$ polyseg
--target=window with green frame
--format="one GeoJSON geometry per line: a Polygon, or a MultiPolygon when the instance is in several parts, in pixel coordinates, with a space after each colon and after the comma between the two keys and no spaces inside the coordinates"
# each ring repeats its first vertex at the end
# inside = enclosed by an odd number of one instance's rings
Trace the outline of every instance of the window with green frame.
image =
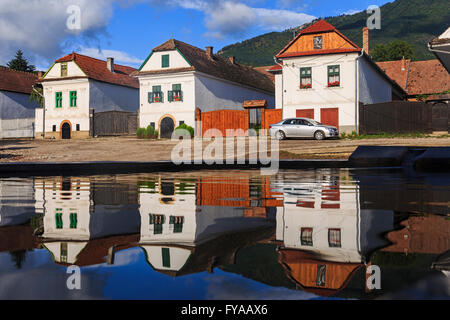
{"type": "Polygon", "coordinates": [[[56,229],[62,229],[63,227],[62,213],[60,209],[56,209],[55,218],[56,225],[56,229]]]}
{"type": "Polygon", "coordinates": [[[164,101],[164,96],[160,86],[153,86],[152,88],[152,92],[149,92],[148,95],[148,102],[151,103],[163,103],[164,101]]]}
{"type": "Polygon", "coordinates": [[[66,263],[67,262],[68,252],[68,244],[65,242],[64,242],[60,244],[60,262],[66,263]]]}
{"type": "Polygon", "coordinates": [[[306,67],[304,68],[300,68],[300,88],[303,89],[312,88],[312,68],[310,67],[306,67]]]}
{"type": "Polygon", "coordinates": [[[70,107],[77,107],[77,91],[71,91],[70,94],[70,107]]]}
{"type": "Polygon", "coordinates": [[[170,65],[170,57],[167,53],[167,55],[162,55],[162,68],[168,68],[170,65]]]}
{"type": "Polygon", "coordinates": [[[165,222],[165,216],[163,215],[149,214],[149,224],[152,225],[153,225],[153,232],[155,235],[158,234],[162,234],[163,232],[163,225],[165,222]]]}
{"type": "Polygon", "coordinates": [[[339,65],[335,65],[333,66],[328,66],[328,87],[336,87],[340,86],[340,67],[339,65]]]}
{"type": "Polygon", "coordinates": [[[182,233],[183,230],[184,218],[183,216],[170,216],[169,223],[169,224],[173,225],[173,232],[176,233],[182,233]]]}
{"type": "Polygon", "coordinates": [[[71,213],[70,216],[70,228],[72,229],[76,229],[77,227],[77,213],[71,213]]]}
{"type": "Polygon", "coordinates": [[[56,108],[62,108],[62,92],[56,92],[55,97],[55,104],[56,108]]]}
{"type": "Polygon", "coordinates": [[[168,101],[170,102],[174,102],[183,101],[183,95],[182,91],[181,84],[173,84],[172,87],[172,91],[169,91],[168,94],[168,101]]]}
{"type": "Polygon", "coordinates": [[[67,63],[61,63],[61,77],[67,77],[68,75],[68,67],[67,63]]]}

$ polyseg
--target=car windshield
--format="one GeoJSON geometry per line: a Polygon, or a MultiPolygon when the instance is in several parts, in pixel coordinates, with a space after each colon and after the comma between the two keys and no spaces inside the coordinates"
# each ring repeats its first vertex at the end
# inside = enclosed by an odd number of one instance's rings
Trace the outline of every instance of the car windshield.
{"type": "Polygon", "coordinates": [[[307,120],[314,125],[322,125],[320,122],[310,119],[307,120]]]}

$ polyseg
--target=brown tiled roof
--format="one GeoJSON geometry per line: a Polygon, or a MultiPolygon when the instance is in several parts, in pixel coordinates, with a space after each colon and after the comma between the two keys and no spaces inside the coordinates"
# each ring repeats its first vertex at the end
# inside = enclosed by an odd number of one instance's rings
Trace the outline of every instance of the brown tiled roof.
{"type": "Polygon", "coordinates": [[[408,80],[407,89],[408,95],[430,94],[439,93],[450,90],[450,75],[438,59],[433,60],[411,62],[408,80]]]}
{"type": "Polygon", "coordinates": [[[272,82],[275,82],[275,75],[267,71],[272,67],[270,66],[263,66],[261,67],[254,67],[255,70],[261,73],[270,79],[271,79],[272,82]]]}
{"type": "Polygon", "coordinates": [[[275,90],[273,81],[263,74],[248,66],[241,65],[237,63],[232,63],[229,59],[216,55],[211,58],[207,55],[206,51],[196,47],[174,39],[171,39],[161,45],[153,49],[153,52],[179,50],[186,60],[191,64],[191,68],[162,70],[136,73],[136,75],[153,74],[163,74],[171,72],[192,71],[196,71],[211,75],[215,77],[223,79],[273,93],[275,90]]]}
{"type": "Polygon", "coordinates": [[[391,61],[381,62],[377,62],[377,65],[393,80],[398,84],[406,91],[407,87],[408,75],[411,61],[408,59],[403,60],[391,61]]]}
{"type": "MultiPolygon", "coordinates": [[[[114,64],[114,72],[109,71],[106,61],[101,60],[76,53],[72,53],[55,61],[57,63],[74,61],[82,70],[86,74],[88,78],[95,80],[112,84],[135,88],[139,88],[139,81],[135,78],[134,78],[129,75],[137,70],[134,68],[122,65],[114,64]]],[[[54,81],[60,79],[44,79],[40,81],[54,81]]],[[[66,80],[71,78],[61,78],[61,80],[66,80]]]]}
{"type": "Polygon", "coordinates": [[[33,84],[37,81],[38,77],[36,74],[25,72],[13,70],[4,67],[0,67],[0,90],[5,91],[15,92],[27,94],[31,94],[33,84]]]}

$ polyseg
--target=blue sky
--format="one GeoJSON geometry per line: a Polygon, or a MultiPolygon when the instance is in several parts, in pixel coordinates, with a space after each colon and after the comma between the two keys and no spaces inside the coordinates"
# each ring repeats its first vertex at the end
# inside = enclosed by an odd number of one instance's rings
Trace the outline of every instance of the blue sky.
{"type": "Polygon", "coordinates": [[[98,0],[26,0],[18,2],[14,0],[1,0],[0,5],[0,45],[3,49],[0,53],[0,64],[4,64],[11,59],[17,49],[22,49],[29,60],[41,69],[47,69],[55,59],[73,51],[101,58],[112,56],[116,58],[116,62],[137,67],[144,60],[154,47],[173,37],[201,48],[211,45],[217,51],[227,45],[272,31],[281,31],[310,21],[314,18],[363,11],[371,5],[382,5],[388,2],[384,0],[353,0],[340,2],[333,0],[306,0],[302,1],[284,0],[98,0]],[[71,4],[80,8],[81,29],[74,32],[67,29],[66,25],[70,14],[66,11],[71,4]]]}

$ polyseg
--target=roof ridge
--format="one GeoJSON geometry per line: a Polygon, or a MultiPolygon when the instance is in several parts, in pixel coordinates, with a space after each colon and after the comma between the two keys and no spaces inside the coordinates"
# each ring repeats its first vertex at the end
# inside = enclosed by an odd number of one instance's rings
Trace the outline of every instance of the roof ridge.
{"type": "MultiPolygon", "coordinates": [[[[56,61],[60,60],[69,56],[73,55],[73,60],[76,61],[76,56],[84,57],[90,59],[95,60],[97,61],[106,63],[106,60],[104,60],[96,58],[86,55],[75,52],[72,52],[72,53],[58,59],[56,61]]],[[[114,62],[115,67],[116,66],[130,68],[137,70],[138,69],[132,68],[134,67],[118,64],[114,62]]]]}
{"type": "Polygon", "coordinates": [[[0,70],[3,70],[12,72],[19,73],[30,76],[33,76],[37,78],[39,76],[33,72],[29,72],[25,71],[17,70],[2,66],[0,66],[0,70]]]}

